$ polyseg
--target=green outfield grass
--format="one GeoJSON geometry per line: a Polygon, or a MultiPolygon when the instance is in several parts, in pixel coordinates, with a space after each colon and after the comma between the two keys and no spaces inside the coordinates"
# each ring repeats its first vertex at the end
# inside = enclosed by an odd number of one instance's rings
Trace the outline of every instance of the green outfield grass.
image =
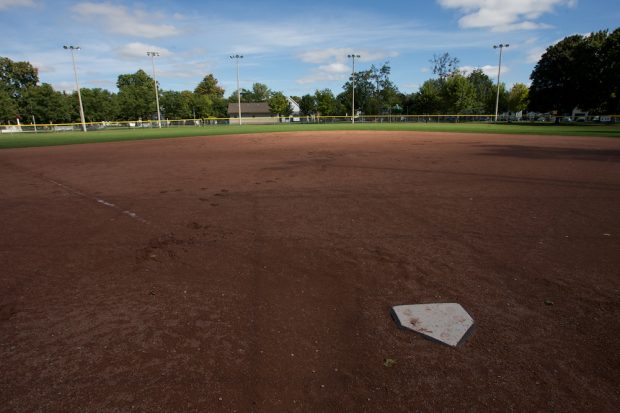
{"type": "Polygon", "coordinates": [[[197,127],[178,127],[145,129],[137,128],[131,129],[92,131],[87,133],[77,132],[13,133],[0,134],[0,148],[18,148],[121,141],[183,137],[259,133],[306,131],[355,130],[410,131],[513,134],[605,137],[620,138],[620,125],[576,125],[533,124],[441,123],[358,123],[354,125],[346,123],[336,123],[332,124],[286,124],[264,125],[224,125],[197,127]]]}

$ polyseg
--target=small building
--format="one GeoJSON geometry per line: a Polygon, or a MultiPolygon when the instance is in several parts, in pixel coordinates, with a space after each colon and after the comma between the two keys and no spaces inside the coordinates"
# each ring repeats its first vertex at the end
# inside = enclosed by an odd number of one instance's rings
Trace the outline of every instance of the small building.
{"type": "MultiPolygon", "coordinates": [[[[277,122],[277,116],[273,116],[270,112],[269,106],[267,102],[257,102],[247,103],[241,102],[241,111],[242,123],[249,124],[268,124],[277,122]]],[[[228,104],[228,114],[231,119],[230,122],[233,123],[233,119],[239,119],[239,106],[237,102],[228,104]]]]}
{"type": "MultiPolygon", "coordinates": [[[[292,113],[290,117],[283,117],[279,119],[277,115],[271,114],[268,102],[263,102],[241,103],[241,111],[242,123],[251,124],[267,124],[283,122],[299,121],[300,108],[298,103],[287,95],[287,99],[292,109],[292,113]]],[[[239,106],[237,102],[228,104],[228,114],[231,119],[230,122],[234,124],[234,119],[238,119],[239,106]]]]}

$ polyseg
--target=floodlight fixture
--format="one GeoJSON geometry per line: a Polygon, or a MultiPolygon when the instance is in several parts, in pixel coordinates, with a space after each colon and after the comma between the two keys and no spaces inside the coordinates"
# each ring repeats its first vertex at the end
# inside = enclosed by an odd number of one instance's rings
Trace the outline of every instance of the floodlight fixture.
{"type": "Polygon", "coordinates": [[[155,70],[154,59],[156,56],[159,57],[161,53],[154,51],[148,51],[146,52],[147,56],[151,57],[152,63],[152,69],[154,85],[155,94],[156,100],[157,112],[158,124],[158,128],[162,128],[161,121],[161,115],[159,101],[159,96],[155,70]]]}
{"type": "Polygon", "coordinates": [[[498,45],[493,45],[494,50],[495,49],[499,49],[499,64],[498,66],[497,85],[496,103],[495,108],[495,122],[499,121],[498,120],[498,106],[499,102],[500,80],[501,69],[502,57],[502,52],[503,48],[508,48],[510,44],[500,44],[498,45]]]}
{"type": "Polygon", "coordinates": [[[358,54],[348,54],[347,57],[351,59],[352,59],[352,115],[351,119],[353,125],[355,122],[355,58],[359,59],[361,56],[358,54]]]}
{"type": "Polygon", "coordinates": [[[239,63],[240,59],[243,59],[243,55],[236,54],[230,56],[230,59],[232,59],[236,60],[236,73],[237,87],[238,109],[238,113],[239,125],[243,124],[242,123],[241,116],[241,108],[240,95],[239,74],[239,63]]]}
{"type": "Polygon", "coordinates": [[[85,122],[85,118],[82,101],[80,88],[79,81],[75,59],[74,51],[81,50],[79,46],[68,45],[64,45],[63,48],[71,51],[72,61],[77,92],[78,96],[80,116],[82,126],[82,130],[85,132],[87,131],[85,122]]]}

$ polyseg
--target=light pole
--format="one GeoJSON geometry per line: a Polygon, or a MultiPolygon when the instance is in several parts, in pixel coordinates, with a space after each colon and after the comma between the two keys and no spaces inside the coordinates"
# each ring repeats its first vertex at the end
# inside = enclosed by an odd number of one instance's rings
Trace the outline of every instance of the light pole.
{"type": "Polygon", "coordinates": [[[510,44],[500,44],[498,45],[494,45],[493,48],[495,49],[499,48],[499,62],[497,80],[497,93],[496,97],[495,114],[495,122],[499,121],[498,120],[498,106],[499,102],[500,80],[501,68],[502,56],[502,52],[503,48],[508,48],[510,44]]]}
{"type": "Polygon", "coordinates": [[[74,50],[80,50],[80,46],[69,46],[65,45],[63,48],[71,51],[74,74],[76,85],[79,103],[80,119],[81,119],[82,129],[85,133],[87,131],[86,127],[83,107],[77,70],[74,54],[74,50]]]}
{"type": "Polygon", "coordinates": [[[156,101],[157,111],[158,123],[158,127],[161,128],[161,115],[159,103],[158,88],[156,78],[155,68],[154,61],[154,57],[159,56],[160,56],[159,52],[151,51],[147,51],[146,54],[151,57],[152,63],[152,70],[153,74],[154,86],[156,101]]]}
{"type": "Polygon", "coordinates": [[[241,105],[240,96],[239,75],[239,60],[243,58],[243,55],[239,55],[237,54],[235,55],[231,55],[230,58],[236,60],[236,67],[237,91],[238,105],[238,109],[239,125],[243,124],[242,123],[241,116],[241,105]]]}
{"type": "Polygon", "coordinates": [[[361,56],[357,54],[351,54],[347,55],[347,57],[352,59],[352,124],[356,123],[355,122],[355,59],[358,58],[358,60],[361,56]]]}

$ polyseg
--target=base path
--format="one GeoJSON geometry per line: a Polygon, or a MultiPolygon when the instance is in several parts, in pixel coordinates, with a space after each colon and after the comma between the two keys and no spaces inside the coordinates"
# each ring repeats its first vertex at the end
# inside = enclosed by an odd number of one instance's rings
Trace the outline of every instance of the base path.
{"type": "Polygon", "coordinates": [[[0,151],[0,411],[109,411],[344,412],[483,411],[616,411],[620,401],[620,145],[619,139],[351,131],[290,133],[155,140],[0,151]],[[392,305],[460,302],[476,322],[475,334],[455,349],[397,327],[390,315],[392,305]]]}

